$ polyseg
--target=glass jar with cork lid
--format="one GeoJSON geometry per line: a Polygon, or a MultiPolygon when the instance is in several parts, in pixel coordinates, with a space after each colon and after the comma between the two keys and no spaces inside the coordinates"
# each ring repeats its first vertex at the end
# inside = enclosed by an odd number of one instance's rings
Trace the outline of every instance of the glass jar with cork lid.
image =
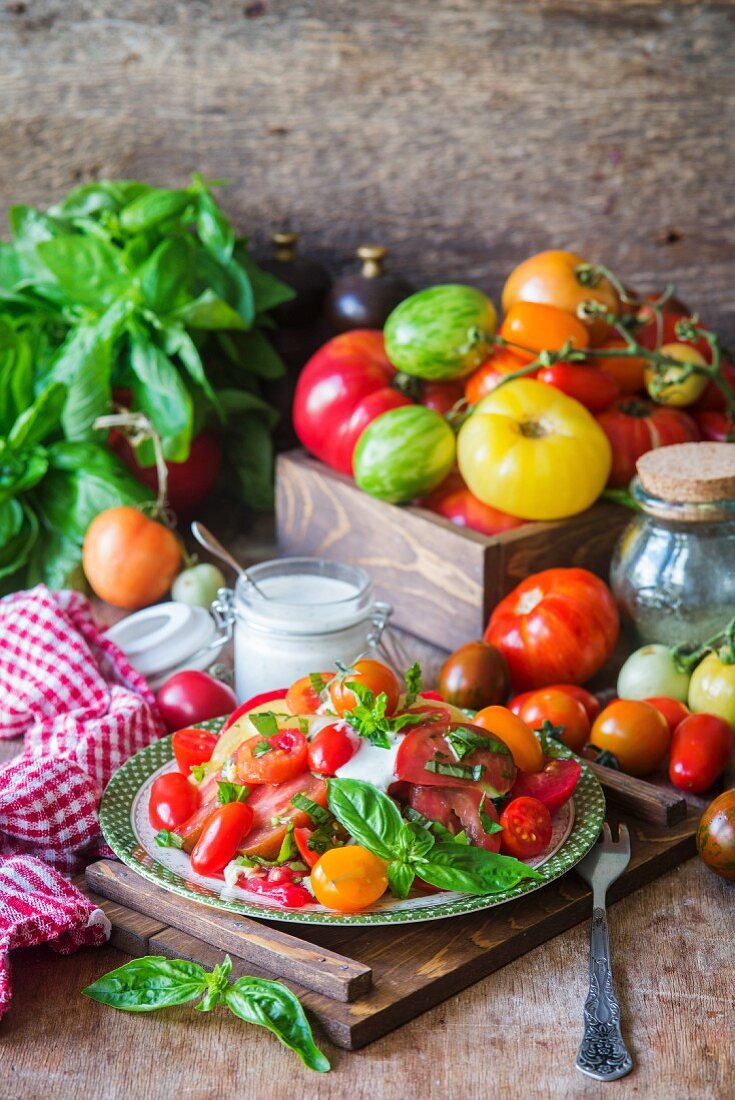
{"type": "Polygon", "coordinates": [[[698,643],[716,633],[735,613],[735,445],[727,443],[702,442],[679,444],[651,451],[640,457],[630,491],[640,509],[621,536],[614,553],[611,570],[611,584],[623,616],[633,623],[642,643],[698,643]]]}

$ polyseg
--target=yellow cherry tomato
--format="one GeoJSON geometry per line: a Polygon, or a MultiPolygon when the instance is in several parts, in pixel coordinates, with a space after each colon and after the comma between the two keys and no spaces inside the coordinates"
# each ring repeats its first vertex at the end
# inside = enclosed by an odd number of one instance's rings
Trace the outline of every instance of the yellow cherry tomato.
{"type": "Polygon", "coordinates": [[[330,849],[321,856],[311,870],[310,881],[316,898],[323,906],[340,912],[349,913],[360,911],[370,905],[383,895],[388,885],[385,862],[360,845],[349,845],[344,847],[330,849]]]}
{"type": "Polygon", "coordinates": [[[693,346],[679,343],[669,343],[660,347],[660,353],[682,363],[682,368],[671,365],[659,374],[649,362],[644,371],[644,382],[649,395],[659,404],[675,407],[686,407],[697,401],[707,387],[708,379],[704,374],[694,372],[683,378],[684,365],[688,363],[706,367],[707,362],[700,352],[693,346]]]}
{"type": "Polygon", "coordinates": [[[532,728],[524,721],[508,709],[501,706],[489,706],[478,712],[472,723],[493,733],[504,742],[511,752],[516,766],[524,772],[538,772],[544,767],[544,757],[541,745],[532,728]]]}
{"type": "Polygon", "coordinates": [[[605,487],[612,464],[611,446],[604,432],[592,415],[578,402],[555,388],[530,379],[523,378],[511,381],[490,393],[480,401],[459,432],[457,454],[460,471],[471,492],[486,504],[525,520],[554,520],[577,514],[592,505],[605,487]]]}

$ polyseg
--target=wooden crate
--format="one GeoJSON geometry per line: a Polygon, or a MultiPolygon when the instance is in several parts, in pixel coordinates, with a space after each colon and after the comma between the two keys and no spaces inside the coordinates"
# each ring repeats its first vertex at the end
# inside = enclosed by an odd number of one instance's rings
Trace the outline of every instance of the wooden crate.
{"type": "Polygon", "coordinates": [[[277,466],[276,511],[279,552],[288,555],[322,556],[363,567],[373,579],[377,597],[394,605],[394,623],[407,631],[448,651],[482,635],[491,609],[521,580],[534,571],[557,566],[584,566],[607,580],[613,546],[631,516],[627,508],[604,502],[577,516],[553,523],[531,523],[493,537],[462,529],[432,512],[417,507],[389,505],[360,491],[351,479],[333,471],[302,451],[280,454],[277,466]]]}

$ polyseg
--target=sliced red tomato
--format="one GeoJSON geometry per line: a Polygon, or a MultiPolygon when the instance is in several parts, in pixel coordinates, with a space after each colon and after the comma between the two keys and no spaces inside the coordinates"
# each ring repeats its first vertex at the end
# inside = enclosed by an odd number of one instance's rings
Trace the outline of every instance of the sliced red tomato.
{"type": "Polygon", "coordinates": [[[501,837],[501,848],[505,854],[524,860],[540,855],[550,844],[552,833],[552,823],[550,811],[546,805],[537,798],[529,796],[523,796],[513,799],[504,809],[499,820],[503,830],[501,837]]]}
{"type": "Polygon", "coordinates": [[[289,822],[293,821],[295,827],[310,826],[311,820],[308,814],[292,805],[291,799],[298,793],[302,793],[312,801],[323,807],[327,806],[327,788],[324,780],[306,771],[292,780],[274,785],[264,784],[254,787],[247,801],[254,813],[253,826],[240,850],[244,855],[257,855],[270,860],[277,856],[289,822]]]}
{"type": "Polygon", "coordinates": [[[313,833],[312,829],[303,826],[295,828],[293,834],[296,845],[302,860],[310,867],[314,866],[319,858],[320,853],[313,849],[309,848],[308,842],[313,833]]]}
{"type": "Polygon", "coordinates": [[[582,771],[580,764],[573,760],[550,758],[541,771],[534,773],[519,772],[512,789],[512,797],[528,796],[538,799],[553,813],[566,803],[573,794],[582,771]]]}
{"type": "Polygon", "coordinates": [[[344,722],[335,722],[321,728],[308,743],[308,766],[310,770],[328,776],[334,776],[337,770],[351,759],[360,746],[360,737],[354,734],[344,722]]]}
{"type": "Polygon", "coordinates": [[[246,701],[236,708],[228,718],[222,727],[221,732],[222,734],[244,715],[261,706],[268,703],[279,700],[283,700],[287,695],[287,688],[280,689],[259,694],[246,701]]]}
{"type": "Polygon", "coordinates": [[[151,786],[149,805],[149,819],[152,826],[158,830],[164,829],[172,830],[186,822],[197,809],[200,798],[198,789],[180,772],[168,772],[156,779],[151,786]]]}
{"type": "Polygon", "coordinates": [[[244,802],[233,801],[217,807],[205,822],[200,835],[191,853],[191,866],[198,874],[209,875],[222,871],[233,858],[239,846],[252,827],[254,815],[252,808],[244,802]]]}
{"type": "Polygon", "coordinates": [[[470,724],[447,723],[442,716],[439,720],[415,727],[409,731],[399,747],[396,759],[395,772],[397,778],[413,784],[457,788],[475,788],[492,798],[501,796],[512,787],[516,773],[516,767],[510,750],[498,737],[486,730],[470,724]]]}
{"type": "Polygon", "coordinates": [[[175,732],[172,737],[172,746],[175,758],[180,771],[188,776],[192,767],[208,762],[211,757],[218,739],[217,735],[209,731],[196,728],[185,728],[175,732]]]}
{"type": "Polygon", "coordinates": [[[306,770],[308,746],[305,735],[297,728],[286,728],[268,736],[254,736],[242,743],[235,754],[235,766],[239,782],[247,784],[280,783],[289,780],[306,770]]]}
{"type": "Polygon", "coordinates": [[[266,897],[271,901],[286,908],[300,908],[313,902],[313,897],[306,888],[294,880],[293,872],[286,868],[270,868],[267,872],[258,868],[251,871],[244,868],[238,884],[245,890],[266,897]]]}
{"type": "Polygon", "coordinates": [[[333,677],[333,672],[322,672],[309,674],[295,681],[288,689],[286,693],[286,704],[290,712],[295,715],[316,714],[322,704],[321,693],[333,677]]]}
{"type": "Polygon", "coordinates": [[[409,788],[409,802],[411,806],[429,820],[438,822],[454,834],[464,831],[473,845],[494,852],[500,851],[500,832],[488,833],[480,815],[480,806],[483,816],[498,824],[498,815],[492,802],[477,789],[469,788],[464,789],[423,785],[414,785],[409,788]]]}

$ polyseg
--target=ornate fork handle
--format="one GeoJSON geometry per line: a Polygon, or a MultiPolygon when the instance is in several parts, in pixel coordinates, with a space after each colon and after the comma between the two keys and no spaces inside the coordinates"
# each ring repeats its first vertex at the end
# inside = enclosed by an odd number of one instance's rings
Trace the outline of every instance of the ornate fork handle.
{"type": "Polygon", "coordinates": [[[612,1080],[622,1077],[632,1069],[632,1059],[624,1043],[620,1028],[620,1007],[613,990],[606,910],[597,906],[593,911],[590,952],[590,979],[589,990],[584,1009],[584,1033],[576,1061],[577,1068],[586,1074],[600,1080],[612,1080]]]}

